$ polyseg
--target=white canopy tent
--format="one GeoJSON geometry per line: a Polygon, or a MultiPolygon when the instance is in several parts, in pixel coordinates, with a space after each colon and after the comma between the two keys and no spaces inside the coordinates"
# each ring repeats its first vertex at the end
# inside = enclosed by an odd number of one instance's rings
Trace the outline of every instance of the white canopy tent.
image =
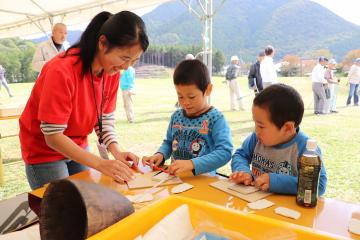
{"type": "MultiPolygon", "coordinates": [[[[62,22],[69,26],[77,25],[89,21],[94,16],[101,11],[117,12],[123,10],[134,10],[149,7],[174,0],[75,0],[62,0],[58,1],[52,0],[0,0],[0,38],[22,37],[39,33],[46,33],[51,31],[53,24],[58,22],[62,22]]],[[[203,62],[207,65],[210,72],[212,68],[212,19],[214,15],[213,6],[213,0],[180,0],[185,6],[203,22],[203,31],[202,35],[203,45],[203,62]],[[195,4],[198,4],[198,10],[195,10],[195,4]]],[[[222,0],[219,9],[225,1],[226,0],[222,0]]]]}
{"type": "Polygon", "coordinates": [[[54,23],[63,22],[69,26],[76,25],[89,21],[94,16],[101,11],[117,12],[123,10],[133,10],[152,6],[170,1],[172,0],[75,0],[62,0],[58,1],[50,0],[0,0],[0,38],[19,37],[30,35],[43,32],[45,33],[50,31],[54,23]]]}

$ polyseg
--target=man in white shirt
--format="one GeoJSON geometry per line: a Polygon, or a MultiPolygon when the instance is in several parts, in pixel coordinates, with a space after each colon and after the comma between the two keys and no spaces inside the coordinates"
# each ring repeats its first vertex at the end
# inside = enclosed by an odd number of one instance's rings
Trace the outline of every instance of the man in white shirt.
{"type": "Polygon", "coordinates": [[[277,74],[276,70],[277,68],[273,61],[273,57],[275,53],[275,51],[273,47],[269,45],[265,48],[264,53],[265,51],[265,56],[260,65],[260,74],[262,78],[263,87],[264,89],[269,86],[273,84],[277,83],[277,74]]]}
{"type": "Polygon", "coordinates": [[[317,114],[325,114],[325,105],[326,97],[325,88],[327,85],[327,81],[325,78],[325,67],[328,61],[328,59],[324,57],[320,57],[319,59],[319,63],[314,67],[311,74],[312,84],[312,88],[314,96],[314,113],[317,114]]]}
{"type": "Polygon", "coordinates": [[[67,29],[65,24],[61,23],[56,23],[53,28],[52,31],[52,35],[50,39],[48,39],[48,41],[40,43],[37,48],[34,54],[32,62],[32,66],[33,70],[37,72],[41,72],[41,70],[45,63],[51,59],[59,53],[65,51],[67,47],[63,46],[66,39],[67,33],[67,29]]]}

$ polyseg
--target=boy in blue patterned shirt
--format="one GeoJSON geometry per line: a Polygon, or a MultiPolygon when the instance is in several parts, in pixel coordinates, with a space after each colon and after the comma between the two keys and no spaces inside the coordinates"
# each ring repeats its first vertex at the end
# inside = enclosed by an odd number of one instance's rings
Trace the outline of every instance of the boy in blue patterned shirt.
{"type": "MultiPolygon", "coordinates": [[[[294,88],[283,84],[275,84],[267,88],[257,95],[254,100],[252,109],[253,117],[255,124],[255,131],[249,136],[245,140],[240,148],[238,148],[232,158],[231,168],[233,172],[230,177],[234,182],[246,185],[254,185],[264,191],[287,194],[297,194],[297,189],[298,173],[297,164],[299,157],[303,154],[306,149],[306,143],[308,138],[299,128],[304,112],[304,105],[300,95],[294,88]]],[[[319,196],[325,192],[327,180],[326,173],[320,148],[318,147],[316,151],[322,162],[319,183],[319,196]]]]}
{"type": "Polygon", "coordinates": [[[182,108],[174,112],[171,117],[166,136],[159,150],[153,156],[143,157],[143,162],[148,162],[150,166],[162,164],[166,159],[171,158],[172,162],[169,168],[170,173],[175,174],[187,171],[192,171],[194,175],[210,172],[214,173],[216,169],[226,164],[231,158],[233,148],[230,129],[222,113],[215,108],[209,105],[208,99],[212,90],[212,86],[207,68],[201,61],[195,59],[193,60],[184,60],[175,68],[173,79],[179,102],[182,108]]]}

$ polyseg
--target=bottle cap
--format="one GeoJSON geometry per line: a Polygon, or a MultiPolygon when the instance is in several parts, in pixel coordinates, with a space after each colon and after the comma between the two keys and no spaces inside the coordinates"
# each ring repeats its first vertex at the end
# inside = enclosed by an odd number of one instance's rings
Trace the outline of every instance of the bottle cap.
{"type": "Polygon", "coordinates": [[[310,151],[315,151],[317,147],[317,143],[316,140],[312,139],[309,139],[307,140],[306,149],[310,151]]]}

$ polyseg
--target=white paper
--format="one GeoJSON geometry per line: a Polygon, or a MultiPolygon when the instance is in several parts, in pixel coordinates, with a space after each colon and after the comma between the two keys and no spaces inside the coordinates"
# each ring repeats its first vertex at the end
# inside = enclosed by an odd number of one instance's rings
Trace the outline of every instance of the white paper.
{"type": "Polygon", "coordinates": [[[355,234],[360,235],[360,220],[355,218],[351,218],[351,220],[350,220],[348,228],[350,232],[355,234]]]}
{"type": "Polygon", "coordinates": [[[104,159],[109,159],[108,152],[106,147],[102,142],[101,144],[97,141],[96,140],[98,150],[99,152],[100,157],[104,159]]]}
{"type": "Polygon", "coordinates": [[[167,179],[171,177],[168,173],[162,172],[158,174],[157,175],[152,177],[152,180],[155,181],[161,181],[165,179],[167,179]]]}
{"type": "Polygon", "coordinates": [[[178,240],[191,239],[193,232],[193,228],[191,224],[189,210],[188,205],[183,204],[172,212],[166,216],[161,220],[146,233],[144,235],[142,239],[145,240],[167,240],[169,239],[174,240],[178,240]]]}
{"type": "Polygon", "coordinates": [[[139,203],[151,201],[154,199],[153,195],[149,193],[140,193],[142,194],[130,195],[126,195],[126,196],[129,200],[130,201],[134,203],[139,203]]]}
{"type": "Polygon", "coordinates": [[[193,185],[187,183],[183,183],[181,184],[176,186],[171,189],[171,192],[175,194],[187,191],[188,190],[193,188],[193,185]]]}
{"type": "Polygon", "coordinates": [[[263,199],[250,203],[247,204],[248,207],[255,210],[259,210],[264,209],[270,207],[274,205],[274,203],[265,199],[263,199]]]}
{"type": "Polygon", "coordinates": [[[296,219],[296,220],[300,218],[301,214],[300,212],[287,208],[283,207],[279,207],[275,208],[275,213],[280,215],[294,219],[296,219]]]}

